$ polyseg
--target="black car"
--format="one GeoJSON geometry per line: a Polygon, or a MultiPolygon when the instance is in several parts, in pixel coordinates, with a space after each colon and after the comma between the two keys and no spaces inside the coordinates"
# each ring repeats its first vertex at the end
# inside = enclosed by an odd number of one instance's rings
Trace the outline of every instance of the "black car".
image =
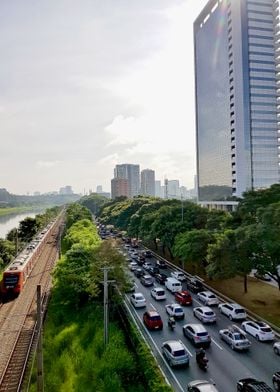
{"type": "Polygon", "coordinates": [[[155,273],[155,277],[154,275],[156,281],[161,284],[164,285],[165,282],[167,278],[167,275],[162,273],[157,273],[156,275],[155,273]]]}
{"type": "Polygon", "coordinates": [[[139,278],[145,274],[145,271],[141,268],[137,268],[133,271],[136,277],[139,278]]]}
{"type": "Polygon", "coordinates": [[[152,254],[150,250],[146,250],[145,253],[145,257],[147,258],[151,258],[152,256],[152,254]]]}
{"type": "Polygon", "coordinates": [[[152,276],[156,276],[155,275],[160,273],[159,268],[155,266],[153,266],[149,268],[149,272],[152,276]]]}
{"type": "Polygon", "coordinates": [[[275,373],[274,372],[272,380],[274,388],[276,391],[280,391],[280,371],[279,371],[275,373]]]}
{"type": "Polygon", "coordinates": [[[246,378],[238,381],[237,386],[237,391],[242,392],[273,392],[272,388],[269,387],[265,382],[256,380],[257,379],[250,378],[246,378]]]}
{"type": "Polygon", "coordinates": [[[195,293],[197,293],[203,291],[204,291],[204,287],[201,281],[197,280],[199,279],[191,278],[187,283],[187,288],[191,291],[195,293]]]}

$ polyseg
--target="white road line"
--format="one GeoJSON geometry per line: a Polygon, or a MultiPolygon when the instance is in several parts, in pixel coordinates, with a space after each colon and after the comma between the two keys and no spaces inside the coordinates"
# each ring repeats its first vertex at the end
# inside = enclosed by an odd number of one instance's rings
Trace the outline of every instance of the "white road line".
{"type": "Polygon", "coordinates": [[[223,350],[223,348],[212,338],[211,337],[212,342],[220,349],[223,350]]]}
{"type": "Polygon", "coordinates": [[[184,345],[185,347],[190,356],[193,357],[193,355],[190,351],[184,343],[184,345]]]}
{"type": "Polygon", "coordinates": [[[138,287],[138,286],[135,282],[134,284],[137,289],[138,287]]]}
{"type": "Polygon", "coordinates": [[[196,303],[200,305],[198,306],[204,306],[202,303],[197,300],[193,298],[193,302],[197,302],[196,303]]]}
{"type": "MultiPolygon", "coordinates": [[[[159,349],[156,344],[150,333],[147,331],[148,334],[155,348],[163,360],[165,364],[169,370],[173,378],[180,389],[182,392],[186,391],[184,389],[176,377],[173,371],[169,365],[159,349]]],[[[142,321],[140,317],[134,308],[133,309],[133,310],[140,322],[142,323],[142,321]]]]}
{"type": "Polygon", "coordinates": [[[151,307],[155,310],[156,310],[155,306],[151,303],[150,302],[151,307]]]}

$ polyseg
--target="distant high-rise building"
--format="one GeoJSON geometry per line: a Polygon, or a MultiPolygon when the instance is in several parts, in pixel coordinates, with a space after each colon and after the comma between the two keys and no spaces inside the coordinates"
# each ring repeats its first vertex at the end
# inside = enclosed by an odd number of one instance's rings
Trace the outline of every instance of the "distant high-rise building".
{"type": "Polygon", "coordinates": [[[162,194],[161,186],[161,182],[160,180],[156,180],[155,183],[155,196],[158,197],[162,198],[163,197],[162,194]]]}
{"type": "Polygon", "coordinates": [[[115,166],[114,173],[114,178],[117,179],[127,179],[128,181],[128,197],[131,198],[140,194],[140,166],[136,164],[120,164],[115,166]]]}
{"type": "Polygon", "coordinates": [[[103,192],[102,185],[97,185],[96,189],[96,193],[102,193],[103,192]]]}
{"type": "Polygon", "coordinates": [[[68,186],[62,187],[59,189],[59,194],[64,195],[72,195],[74,193],[71,186],[67,185],[68,186]]]}
{"type": "Polygon", "coordinates": [[[114,199],[118,197],[123,196],[129,197],[128,181],[127,179],[117,178],[113,178],[111,181],[111,195],[112,199],[114,199]]]}
{"type": "Polygon", "coordinates": [[[279,183],[279,145],[280,138],[278,117],[280,113],[278,100],[279,90],[279,42],[280,38],[279,19],[279,2],[275,0],[210,0],[206,5],[194,23],[195,63],[197,156],[198,191],[198,200],[221,200],[230,196],[241,196],[243,192],[252,189],[266,188],[275,183],[279,183]]]}
{"type": "Polygon", "coordinates": [[[151,196],[155,196],[155,172],[154,170],[146,169],[141,171],[141,194],[144,195],[151,196]]]}
{"type": "Polygon", "coordinates": [[[168,198],[179,198],[181,197],[180,192],[180,187],[179,180],[168,180],[167,190],[168,196],[168,198]]]}

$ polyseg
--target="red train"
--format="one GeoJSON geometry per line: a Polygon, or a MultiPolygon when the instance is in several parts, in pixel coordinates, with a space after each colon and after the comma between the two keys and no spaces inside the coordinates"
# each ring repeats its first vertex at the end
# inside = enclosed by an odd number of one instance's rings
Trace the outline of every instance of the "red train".
{"type": "Polygon", "coordinates": [[[27,279],[30,274],[37,259],[41,253],[43,248],[47,241],[49,241],[51,236],[53,235],[58,223],[58,218],[57,220],[48,224],[46,228],[41,231],[32,241],[6,268],[3,273],[3,277],[1,283],[0,281],[0,286],[2,298],[9,298],[18,296],[22,290],[27,279]]]}

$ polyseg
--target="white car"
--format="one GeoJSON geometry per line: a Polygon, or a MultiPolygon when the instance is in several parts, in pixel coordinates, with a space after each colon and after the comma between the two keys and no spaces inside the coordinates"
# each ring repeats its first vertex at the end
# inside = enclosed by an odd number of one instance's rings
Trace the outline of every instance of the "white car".
{"type": "Polygon", "coordinates": [[[273,331],[272,330],[269,325],[261,321],[244,321],[241,325],[244,330],[253,336],[258,340],[263,341],[270,341],[274,340],[275,336],[273,331]]]}
{"type": "Polygon", "coordinates": [[[214,311],[209,307],[205,306],[201,307],[196,307],[193,309],[193,313],[195,317],[196,317],[204,323],[215,323],[216,321],[216,315],[214,311]]]}
{"type": "Polygon", "coordinates": [[[183,319],[185,317],[183,308],[178,304],[169,304],[165,306],[166,311],[168,315],[174,317],[176,319],[183,319]]]}
{"type": "Polygon", "coordinates": [[[138,266],[137,262],[134,262],[134,261],[130,263],[129,266],[130,270],[133,271],[138,267],[138,266]]]}
{"type": "Polygon", "coordinates": [[[185,277],[184,273],[177,271],[173,271],[172,273],[171,271],[171,275],[170,273],[171,277],[172,277],[180,281],[181,281],[181,282],[186,280],[186,275],[185,277]]]}
{"type": "Polygon", "coordinates": [[[275,342],[273,346],[273,351],[274,349],[275,354],[280,355],[280,341],[276,342],[275,342]]]}
{"type": "Polygon", "coordinates": [[[150,262],[145,262],[142,267],[146,270],[148,270],[154,265],[150,262]]]}
{"type": "Polygon", "coordinates": [[[142,293],[139,293],[139,292],[131,295],[130,300],[133,305],[135,308],[144,307],[146,306],[146,300],[142,293]]]}
{"type": "Polygon", "coordinates": [[[156,300],[164,300],[166,299],[166,295],[165,290],[159,287],[156,287],[151,290],[151,296],[156,300]]]}
{"type": "Polygon", "coordinates": [[[215,294],[210,291],[202,291],[197,294],[198,297],[202,303],[208,306],[214,305],[218,305],[219,303],[219,301],[215,294]]]}
{"type": "Polygon", "coordinates": [[[219,304],[218,307],[221,313],[227,316],[231,321],[234,320],[245,320],[247,316],[245,309],[238,304],[236,303],[221,303],[223,304],[219,304]]]}

